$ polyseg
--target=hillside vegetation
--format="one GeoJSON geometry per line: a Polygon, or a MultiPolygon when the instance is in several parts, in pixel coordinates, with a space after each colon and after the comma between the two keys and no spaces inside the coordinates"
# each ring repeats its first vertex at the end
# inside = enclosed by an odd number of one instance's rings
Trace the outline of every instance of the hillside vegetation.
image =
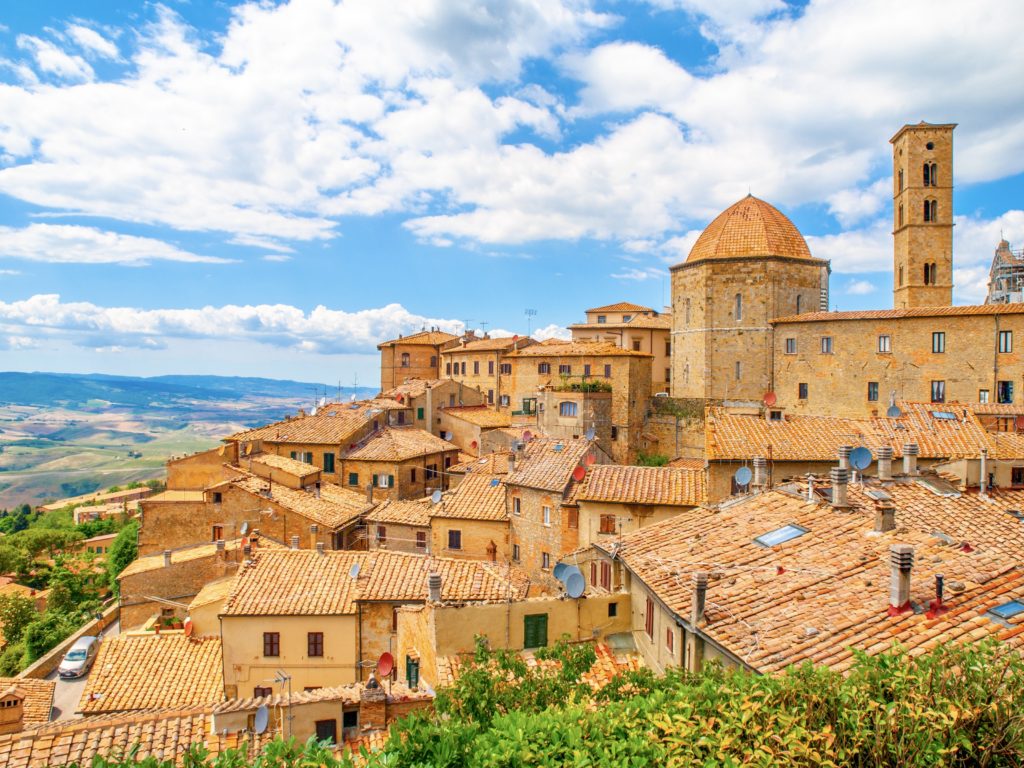
{"type": "MultiPolygon", "coordinates": [[[[361,764],[374,768],[513,768],[528,766],[576,768],[646,768],[650,766],[796,766],[816,768],[847,766],[1018,766],[1024,763],[1024,661],[994,644],[942,649],[914,658],[899,649],[871,658],[860,655],[848,676],[807,665],[773,678],[712,667],[695,676],[674,669],[661,679],[647,672],[624,674],[596,692],[578,679],[594,658],[590,647],[559,644],[544,655],[562,662],[544,669],[528,668],[516,654],[480,650],[454,686],[440,692],[434,711],[417,713],[395,724],[383,752],[336,757],[323,745],[277,740],[252,761],[233,751],[213,759],[194,747],[184,763],[191,766],[323,766],[345,768],[361,764]]],[[[132,762],[99,760],[96,767],[128,766],[132,762]]]]}

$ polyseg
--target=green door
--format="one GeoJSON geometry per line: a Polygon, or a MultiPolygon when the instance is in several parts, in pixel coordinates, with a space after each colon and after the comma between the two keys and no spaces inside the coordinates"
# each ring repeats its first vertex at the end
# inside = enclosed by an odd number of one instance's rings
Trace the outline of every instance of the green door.
{"type": "Polygon", "coordinates": [[[534,614],[524,616],[524,648],[527,649],[545,647],[547,643],[548,614],[534,614]]]}

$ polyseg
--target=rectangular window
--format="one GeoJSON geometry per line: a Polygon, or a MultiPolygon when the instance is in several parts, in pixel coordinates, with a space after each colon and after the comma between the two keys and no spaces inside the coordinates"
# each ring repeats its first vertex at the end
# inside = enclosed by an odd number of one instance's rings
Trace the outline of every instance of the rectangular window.
{"type": "Polygon", "coordinates": [[[617,602],[609,602],[608,607],[607,614],[609,618],[617,617],[617,602]]]}
{"type": "Polygon", "coordinates": [[[417,407],[416,412],[416,416],[417,420],[422,420],[425,418],[424,409],[423,407],[417,407]]]}
{"type": "Polygon", "coordinates": [[[797,348],[796,338],[785,338],[785,354],[796,354],[797,348]]]}
{"type": "Polygon", "coordinates": [[[212,541],[219,541],[223,540],[223,527],[219,525],[212,526],[212,541]]]}
{"type": "Polygon", "coordinates": [[[420,550],[426,550],[426,531],[416,531],[416,548],[420,550]]]}
{"type": "Polygon", "coordinates": [[[821,338],[821,354],[833,354],[833,340],[831,336],[826,336],[821,338]]]}
{"type": "Polygon", "coordinates": [[[548,618],[547,614],[533,614],[524,616],[524,648],[528,649],[544,647],[547,645],[547,640],[548,618]]]}
{"type": "Polygon", "coordinates": [[[614,534],[616,531],[616,519],[615,515],[609,514],[601,514],[599,520],[599,533],[606,534],[614,534]]]}
{"type": "Polygon", "coordinates": [[[989,403],[990,391],[987,389],[980,389],[979,392],[979,398],[978,396],[979,403],[989,403]]]}
{"type": "Polygon", "coordinates": [[[675,635],[674,630],[669,626],[666,630],[666,648],[670,653],[674,653],[674,645],[675,635]]]}
{"type": "Polygon", "coordinates": [[[448,530],[448,550],[461,550],[461,530],[448,530]]]}
{"type": "Polygon", "coordinates": [[[335,473],[335,454],[332,452],[325,452],[323,455],[323,471],[326,473],[335,473]]]}
{"type": "Polygon", "coordinates": [[[945,332],[932,332],[932,353],[945,353],[945,332]]]}
{"type": "Polygon", "coordinates": [[[654,636],[654,602],[649,596],[646,600],[645,613],[645,631],[649,638],[649,639],[653,640],[654,636]]]}
{"type": "Polygon", "coordinates": [[[607,321],[607,317],[604,315],[598,315],[597,318],[597,323],[601,324],[605,324],[607,321]]]}
{"type": "Polygon", "coordinates": [[[542,519],[544,525],[550,527],[551,523],[551,508],[545,505],[542,509],[542,519]]]}
{"type": "Polygon", "coordinates": [[[324,637],[322,632],[307,632],[307,655],[310,657],[322,657],[324,654],[324,637]]]}
{"type": "Polygon", "coordinates": [[[632,317],[631,315],[625,315],[621,316],[623,317],[622,321],[623,323],[627,323],[631,321],[632,317]]]}
{"type": "Polygon", "coordinates": [[[518,497],[513,497],[513,514],[517,516],[521,514],[521,499],[518,497]]]}
{"type": "Polygon", "coordinates": [[[867,398],[869,402],[878,402],[879,386],[879,382],[868,382],[867,398]]]}
{"type": "Polygon", "coordinates": [[[222,492],[212,492],[212,501],[214,504],[218,504],[222,503],[222,492]]]}
{"type": "Polygon", "coordinates": [[[316,742],[325,742],[332,745],[337,744],[337,721],[333,719],[315,721],[316,742]]]}
{"type": "Polygon", "coordinates": [[[452,371],[452,363],[447,361],[446,366],[446,375],[451,375],[452,371]]]}
{"type": "Polygon", "coordinates": [[[638,339],[632,341],[632,350],[637,352],[641,351],[641,341],[638,339]]]}
{"type": "Polygon", "coordinates": [[[741,362],[736,360],[735,365],[735,378],[737,381],[741,379],[741,362]]]}
{"type": "Polygon", "coordinates": [[[567,516],[567,527],[570,529],[578,529],[578,509],[571,508],[566,510],[567,516]]]}
{"type": "Polygon", "coordinates": [[[665,344],[665,356],[667,357],[671,356],[671,341],[666,341],[665,344]]]}
{"type": "Polygon", "coordinates": [[[358,710],[345,710],[342,715],[343,723],[343,728],[346,730],[357,729],[359,723],[358,714],[358,710]]]}
{"type": "Polygon", "coordinates": [[[559,364],[558,369],[559,375],[571,375],[572,369],[571,364],[559,364]]]}
{"type": "Polygon", "coordinates": [[[513,561],[518,562],[520,561],[520,548],[519,544],[514,544],[512,548],[512,557],[513,561]]]}
{"type": "Polygon", "coordinates": [[[606,562],[601,562],[601,584],[604,589],[609,590],[611,589],[611,564],[606,562]]]}
{"type": "Polygon", "coordinates": [[[487,395],[487,400],[488,404],[493,404],[494,402],[494,391],[493,389],[489,389],[487,395]]]}
{"type": "Polygon", "coordinates": [[[273,689],[267,685],[267,687],[261,686],[256,686],[253,690],[253,695],[255,698],[270,697],[273,693],[273,689]]]}
{"type": "Polygon", "coordinates": [[[405,411],[398,411],[396,420],[398,425],[400,426],[405,424],[405,411]]]}
{"type": "Polygon", "coordinates": [[[878,353],[886,354],[891,353],[891,335],[878,335],[878,353]]]}
{"type": "Polygon", "coordinates": [[[666,367],[665,370],[665,380],[666,382],[671,381],[671,369],[666,367]]]}
{"type": "Polygon", "coordinates": [[[550,374],[550,363],[540,363],[538,366],[538,374],[550,374]]]}
{"type": "Polygon", "coordinates": [[[376,529],[376,539],[378,546],[386,545],[387,539],[387,534],[385,526],[378,525],[376,529]]]}
{"type": "Polygon", "coordinates": [[[997,392],[998,402],[1001,403],[1008,404],[1013,402],[1013,381],[997,381],[997,392]]]}
{"type": "Polygon", "coordinates": [[[589,377],[591,374],[591,365],[589,364],[584,364],[584,368],[583,375],[589,377]]]}
{"type": "Polygon", "coordinates": [[[512,371],[512,365],[507,363],[502,363],[500,367],[500,373],[504,375],[509,375],[512,371]]]}
{"type": "Polygon", "coordinates": [[[1011,467],[1011,486],[1018,487],[1024,486],[1024,467],[1011,467]]]}
{"type": "Polygon", "coordinates": [[[506,395],[501,395],[499,398],[499,405],[501,406],[508,407],[510,404],[510,396],[506,395]]]}
{"type": "Polygon", "coordinates": [[[280,634],[277,632],[263,632],[263,655],[266,657],[276,657],[280,655],[280,634]]]}
{"type": "Polygon", "coordinates": [[[803,400],[808,399],[808,383],[798,383],[798,399],[803,400]]]}
{"type": "Polygon", "coordinates": [[[599,584],[598,577],[598,563],[596,560],[591,562],[591,579],[590,584],[595,587],[599,584]]]}
{"type": "Polygon", "coordinates": [[[494,361],[488,361],[488,373],[489,375],[493,375],[495,371],[495,365],[494,361]]]}
{"type": "Polygon", "coordinates": [[[358,473],[354,472],[350,472],[348,475],[348,484],[351,486],[359,486],[359,477],[358,473]]]}
{"type": "Polygon", "coordinates": [[[479,361],[474,361],[473,364],[473,374],[475,375],[479,375],[480,370],[480,366],[479,361]]]}
{"type": "Polygon", "coordinates": [[[570,401],[565,401],[560,403],[559,408],[559,415],[562,417],[575,417],[577,414],[577,403],[570,401]]]}
{"type": "Polygon", "coordinates": [[[936,403],[941,403],[945,402],[945,381],[931,381],[931,402],[936,403]]]}
{"type": "Polygon", "coordinates": [[[550,554],[546,552],[542,552],[542,562],[541,566],[543,570],[550,570],[550,554]]]}
{"type": "Polygon", "coordinates": [[[1012,331],[999,331],[999,353],[1011,353],[1013,345],[1012,340],[1012,331]]]}
{"type": "Polygon", "coordinates": [[[411,468],[410,473],[410,481],[415,484],[417,477],[417,472],[416,468],[411,468]]]}
{"type": "Polygon", "coordinates": [[[617,440],[618,432],[618,426],[612,425],[610,429],[610,437],[613,441],[617,440]]]}
{"type": "Polygon", "coordinates": [[[612,374],[612,366],[609,364],[604,364],[604,378],[611,378],[612,374]]]}
{"type": "Polygon", "coordinates": [[[456,404],[456,395],[454,394],[450,394],[449,397],[449,407],[454,407],[456,404]]]}

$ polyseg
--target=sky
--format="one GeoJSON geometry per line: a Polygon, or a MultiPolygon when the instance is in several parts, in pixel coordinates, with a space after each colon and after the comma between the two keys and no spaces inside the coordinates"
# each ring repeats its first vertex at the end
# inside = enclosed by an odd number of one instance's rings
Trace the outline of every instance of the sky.
{"type": "Polygon", "coordinates": [[[782,209],[804,234],[814,256],[832,260],[831,307],[843,310],[892,306],[891,137],[905,122],[955,122],[955,302],[981,303],[993,251],[1002,235],[1017,249],[1024,245],[1024,45],[1024,4],[1013,0],[826,0],[796,3],[779,0],[304,0],[233,3],[208,0],[109,3],[37,0],[0,9],[0,369],[151,375],[183,373],[261,376],[375,385],[379,377],[376,343],[429,326],[563,337],[586,308],[623,300],[659,307],[669,302],[669,266],[684,260],[702,227],[748,191],[782,209]]]}

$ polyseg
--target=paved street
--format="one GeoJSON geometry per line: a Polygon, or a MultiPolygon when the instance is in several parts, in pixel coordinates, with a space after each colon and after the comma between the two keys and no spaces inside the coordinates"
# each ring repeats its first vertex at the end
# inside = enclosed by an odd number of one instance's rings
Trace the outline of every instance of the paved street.
{"type": "MultiPolygon", "coordinates": [[[[71,680],[59,680],[56,670],[47,677],[48,680],[57,680],[53,708],[51,714],[51,720],[79,717],[75,712],[88,676],[71,680]]],[[[105,639],[117,635],[119,631],[119,623],[115,622],[105,630],[102,636],[105,639]]]]}

